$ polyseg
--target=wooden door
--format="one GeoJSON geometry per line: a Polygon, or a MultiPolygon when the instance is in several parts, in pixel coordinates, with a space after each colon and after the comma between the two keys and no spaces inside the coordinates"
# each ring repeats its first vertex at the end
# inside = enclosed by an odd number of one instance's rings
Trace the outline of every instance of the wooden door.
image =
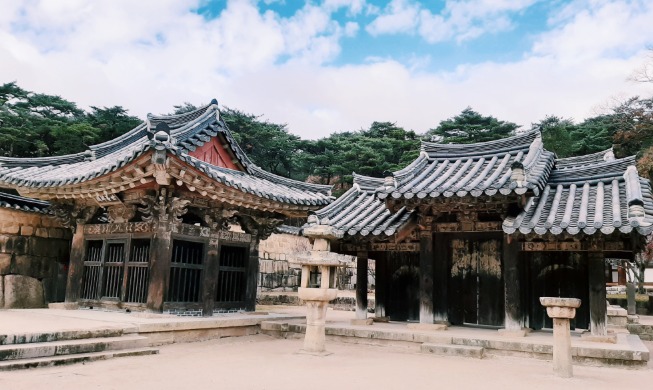
{"type": "Polygon", "coordinates": [[[386,283],[383,288],[385,304],[385,313],[392,321],[419,321],[419,253],[403,252],[388,252],[385,264],[382,269],[384,275],[378,275],[377,283],[386,283]]]}
{"type": "Polygon", "coordinates": [[[589,325],[589,294],[587,266],[582,253],[574,252],[530,252],[525,257],[529,269],[530,301],[531,308],[530,312],[529,325],[532,329],[552,328],[552,320],[547,316],[546,311],[539,302],[541,296],[581,298],[581,306],[576,312],[576,317],[570,321],[571,329],[579,328],[587,329],[589,325]]]}
{"type": "Polygon", "coordinates": [[[452,324],[467,324],[503,327],[505,315],[501,256],[502,250],[502,240],[484,235],[476,235],[464,238],[454,238],[450,240],[450,262],[449,317],[452,324]]]}

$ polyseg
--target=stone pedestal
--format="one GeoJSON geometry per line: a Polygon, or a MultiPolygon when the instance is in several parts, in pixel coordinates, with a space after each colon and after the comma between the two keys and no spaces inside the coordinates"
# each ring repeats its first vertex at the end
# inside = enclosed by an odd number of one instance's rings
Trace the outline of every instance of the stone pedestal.
{"type": "Polygon", "coordinates": [[[547,315],[553,319],[554,342],[553,349],[553,355],[554,373],[558,376],[568,378],[573,376],[571,346],[570,325],[569,320],[575,317],[576,308],[580,307],[581,302],[580,299],[572,298],[544,297],[540,297],[541,304],[547,308],[547,315]]]}
{"type": "Polygon", "coordinates": [[[307,307],[307,324],[303,349],[299,352],[322,356],[330,354],[325,350],[325,330],[326,314],[328,302],[337,297],[336,280],[336,267],[343,266],[342,257],[335,253],[330,252],[330,238],[339,237],[331,228],[318,225],[304,229],[304,235],[313,238],[313,248],[310,252],[297,256],[296,261],[302,265],[302,273],[301,286],[298,290],[298,297],[304,301],[307,307]]]}
{"type": "Polygon", "coordinates": [[[312,354],[323,355],[328,354],[325,349],[325,324],[328,302],[336,298],[337,294],[337,289],[309,288],[298,288],[298,297],[303,300],[307,307],[307,324],[303,348],[301,352],[312,354]]]}

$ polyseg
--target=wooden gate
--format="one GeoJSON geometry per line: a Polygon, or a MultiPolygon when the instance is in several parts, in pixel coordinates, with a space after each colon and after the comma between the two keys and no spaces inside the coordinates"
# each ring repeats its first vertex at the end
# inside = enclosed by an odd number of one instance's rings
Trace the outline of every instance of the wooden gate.
{"type": "Polygon", "coordinates": [[[525,257],[523,264],[528,267],[529,280],[528,281],[530,301],[530,313],[528,326],[534,329],[552,328],[552,320],[548,317],[538,298],[544,296],[581,298],[581,307],[577,309],[575,318],[570,321],[571,328],[589,329],[589,290],[587,266],[583,253],[577,252],[522,252],[521,256],[525,257]]]}
{"type": "Polygon", "coordinates": [[[385,315],[389,317],[394,321],[419,321],[419,253],[405,252],[387,252],[385,263],[382,267],[377,268],[376,283],[385,285],[381,289],[385,291],[385,315]]]}
{"type": "Polygon", "coordinates": [[[504,293],[501,258],[502,250],[502,239],[479,235],[467,238],[454,238],[450,240],[450,273],[449,298],[450,302],[449,313],[449,321],[454,324],[467,324],[503,327],[505,314],[504,309],[504,293]]]}
{"type": "Polygon", "coordinates": [[[239,246],[221,245],[220,250],[218,276],[216,286],[215,307],[222,308],[246,308],[246,302],[247,276],[249,247],[239,246]]]}

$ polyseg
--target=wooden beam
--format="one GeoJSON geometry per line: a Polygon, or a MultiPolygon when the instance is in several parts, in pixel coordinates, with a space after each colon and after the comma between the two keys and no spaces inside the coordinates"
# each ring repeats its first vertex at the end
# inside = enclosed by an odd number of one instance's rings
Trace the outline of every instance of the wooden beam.
{"type": "Polygon", "coordinates": [[[419,285],[420,293],[420,310],[419,315],[420,323],[432,324],[434,322],[433,301],[433,268],[434,264],[433,253],[433,234],[430,230],[420,230],[420,281],[419,285]]]}
{"type": "Polygon", "coordinates": [[[587,252],[589,288],[590,326],[590,331],[593,336],[607,336],[607,316],[606,295],[605,272],[605,261],[603,252],[597,251],[587,252]]]}
{"type": "Polygon", "coordinates": [[[368,285],[368,251],[357,251],[357,265],[356,288],[356,319],[363,320],[367,319],[368,303],[367,295],[368,285]]]}

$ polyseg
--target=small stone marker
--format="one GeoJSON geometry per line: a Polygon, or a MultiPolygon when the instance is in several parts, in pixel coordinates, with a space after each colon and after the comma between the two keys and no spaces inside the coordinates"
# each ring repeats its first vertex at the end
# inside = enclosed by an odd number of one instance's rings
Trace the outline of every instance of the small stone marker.
{"type": "Polygon", "coordinates": [[[540,297],[541,304],[546,307],[548,316],[553,319],[553,326],[554,338],[553,353],[554,373],[558,376],[568,378],[573,376],[571,347],[570,324],[569,320],[575,318],[576,308],[580,307],[581,299],[571,298],[547,297],[540,297]]]}

